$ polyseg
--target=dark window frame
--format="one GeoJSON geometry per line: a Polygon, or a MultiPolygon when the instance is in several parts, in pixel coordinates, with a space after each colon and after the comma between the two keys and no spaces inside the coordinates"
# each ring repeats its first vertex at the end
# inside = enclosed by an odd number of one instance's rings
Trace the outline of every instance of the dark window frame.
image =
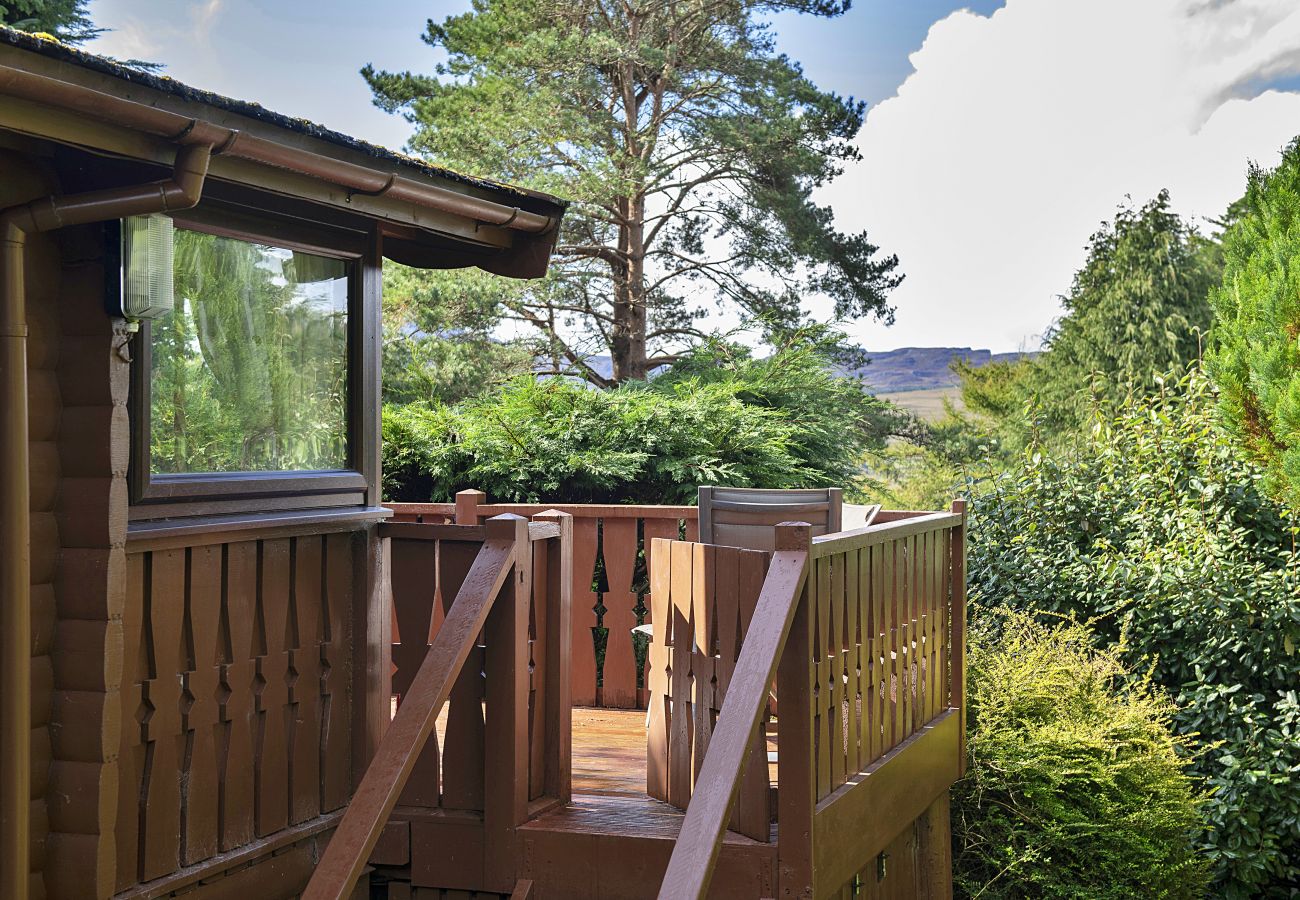
{"type": "MultiPolygon", "coordinates": [[[[372,373],[379,365],[378,329],[380,269],[379,238],[373,227],[363,233],[218,203],[206,203],[200,208],[173,215],[177,227],[341,259],[349,263],[347,341],[346,466],[340,469],[202,473],[153,473],[150,460],[152,355],[150,322],[144,321],[133,339],[128,409],[130,421],[130,457],[128,476],[131,520],[374,505],[378,504],[378,379],[372,373]]],[[[107,273],[114,290],[120,290],[123,263],[120,259],[120,224],[105,231],[110,251],[119,263],[107,273]]]]}

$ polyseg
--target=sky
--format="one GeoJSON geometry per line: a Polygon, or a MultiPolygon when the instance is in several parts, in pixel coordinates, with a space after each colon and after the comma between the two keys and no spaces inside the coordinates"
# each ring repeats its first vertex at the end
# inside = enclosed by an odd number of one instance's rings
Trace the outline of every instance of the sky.
{"type": "MultiPolygon", "coordinates": [[[[1248,160],[1270,165],[1300,128],[1300,2],[1296,0],[858,0],[839,21],[783,13],[774,20],[780,49],[799,61],[818,86],[868,101],[868,117],[857,142],[864,158],[818,196],[834,208],[840,229],[866,232],[885,252],[898,253],[906,281],[892,296],[896,323],[853,322],[852,335],[871,350],[907,346],[966,346],[1000,351],[1036,348],[1084,258],[1087,237],[1129,197],[1139,204],[1168,187],[1177,210],[1197,222],[1216,216],[1242,192],[1248,160]]],[[[171,77],[399,149],[411,132],[407,122],[375,108],[358,70],[368,62],[380,69],[429,71],[438,57],[419,39],[425,22],[468,9],[464,0],[91,0],[95,24],[112,30],[87,49],[162,63],[171,77]]]]}

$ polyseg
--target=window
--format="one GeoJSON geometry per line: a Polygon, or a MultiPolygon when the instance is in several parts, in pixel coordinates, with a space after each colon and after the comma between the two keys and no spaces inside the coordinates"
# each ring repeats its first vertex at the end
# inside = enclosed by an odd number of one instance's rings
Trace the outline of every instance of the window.
{"type": "MultiPolygon", "coordinates": [[[[299,497],[296,507],[360,502],[367,481],[355,470],[352,420],[353,305],[360,255],[214,225],[208,218],[176,219],[169,245],[170,291],[162,290],[163,303],[138,335],[134,364],[132,485],[135,504],[229,500],[252,497],[299,497]],[[321,494],[344,495],[319,503],[321,494]]],[[[123,222],[123,282],[129,289],[149,278],[167,278],[155,235],[151,235],[147,252],[139,252],[133,239],[135,221],[123,222]]],[[[208,503],[200,509],[133,512],[133,517],[231,511],[228,503],[208,503]]]]}
{"type": "Polygon", "coordinates": [[[173,309],[152,323],[150,347],[150,469],[152,473],[234,472],[341,469],[346,467],[348,264],[343,260],[180,228],[175,231],[173,266],[173,309]]]}

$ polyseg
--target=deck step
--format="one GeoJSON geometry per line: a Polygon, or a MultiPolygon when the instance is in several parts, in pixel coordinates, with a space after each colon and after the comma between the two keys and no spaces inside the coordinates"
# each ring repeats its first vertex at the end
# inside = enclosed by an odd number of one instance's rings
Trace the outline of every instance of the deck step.
{"type": "MultiPolygon", "coordinates": [[[[684,815],[668,804],[642,796],[589,794],[575,796],[571,804],[534,820],[520,830],[523,855],[520,877],[533,881],[533,900],[651,900],[656,897],[684,815]]],[[[759,842],[731,832],[727,833],[709,897],[751,900],[774,895],[776,888],[776,844],[759,842]]]]}

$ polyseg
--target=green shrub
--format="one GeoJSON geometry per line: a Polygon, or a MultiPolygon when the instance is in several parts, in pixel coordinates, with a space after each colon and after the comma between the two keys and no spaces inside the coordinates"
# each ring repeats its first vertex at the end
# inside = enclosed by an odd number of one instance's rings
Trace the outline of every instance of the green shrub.
{"type": "Polygon", "coordinates": [[[1120,649],[1097,649],[1088,628],[1076,623],[1039,624],[1025,614],[1012,614],[997,627],[972,631],[968,668],[968,774],[954,789],[954,877],[957,896],[989,898],[1193,898],[1202,896],[1208,879],[1208,862],[1196,853],[1195,837],[1200,821],[1198,803],[1181,751],[1186,742],[1170,733],[1172,702],[1126,666],[1120,649]]]}
{"type": "Polygon", "coordinates": [[[690,503],[699,484],[775,487],[841,486],[862,489],[867,485],[862,464],[865,456],[882,448],[887,434],[905,425],[907,417],[863,391],[856,381],[835,377],[822,335],[818,331],[793,340],[768,358],[757,360],[739,348],[714,343],[656,380],[600,391],[563,379],[516,378],[502,387],[451,406],[428,405],[387,406],[384,411],[384,488],[389,500],[449,500],[457,490],[476,486],[498,501],[690,503]]]}
{"type": "Polygon", "coordinates": [[[973,484],[969,574],[972,607],[1051,611],[1097,621],[1100,638],[1116,644],[1124,632],[1123,657],[1134,667],[1150,666],[1153,678],[1175,698],[1174,726],[1199,748],[1191,769],[1211,797],[1205,808],[1204,850],[1214,866],[1218,897],[1293,896],[1300,879],[1300,655],[1300,560],[1295,549],[1297,522],[1261,489],[1262,471],[1242,458],[1219,426],[1214,390],[1202,373],[1194,372],[1156,396],[1126,404],[1074,448],[1050,453],[1032,449],[1010,470],[973,484]]]}

